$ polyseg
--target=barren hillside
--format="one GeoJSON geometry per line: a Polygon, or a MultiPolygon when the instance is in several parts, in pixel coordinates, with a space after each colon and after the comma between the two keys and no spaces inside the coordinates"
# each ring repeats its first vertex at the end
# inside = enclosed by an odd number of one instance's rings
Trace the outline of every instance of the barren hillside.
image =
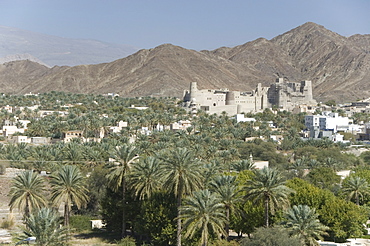
{"type": "Polygon", "coordinates": [[[232,48],[224,47],[211,51],[194,51],[169,44],[165,44],[149,50],[141,50],[130,56],[108,63],[93,65],[83,65],[71,67],[58,67],[48,68],[29,61],[13,62],[0,66],[0,83],[3,92],[20,94],[30,92],[44,92],[54,90],[81,93],[99,93],[116,92],[123,96],[174,96],[181,97],[184,89],[188,89],[190,82],[194,81],[198,82],[200,88],[228,88],[232,90],[250,90],[258,83],[268,85],[279,77],[284,77],[291,81],[312,80],[314,88],[314,97],[319,101],[334,99],[339,102],[359,99],[370,97],[370,35],[356,35],[349,37],[342,36],[314,23],[307,23],[269,40],[261,38],[232,48]]]}

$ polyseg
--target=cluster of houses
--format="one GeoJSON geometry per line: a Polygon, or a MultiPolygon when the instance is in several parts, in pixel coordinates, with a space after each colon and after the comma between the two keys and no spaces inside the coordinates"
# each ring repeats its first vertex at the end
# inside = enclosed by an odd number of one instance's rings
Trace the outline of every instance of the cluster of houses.
{"type": "MultiPolygon", "coordinates": [[[[62,141],[66,143],[73,141],[74,139],[78,139],[82,142],[92,142],[90,141],[100,142],[102,138],[104,138],[106,134],[106,130],[102,128],[98,137],[96,138],[85,138],[82,130],[71,130],[63,132],[61,139],[53,139],[49,137],[28,137],[26,133],[28,129],[28,124],[32,122],[29,120],[22,120],[15,117],[12,119],[3,121],[0,127],[0,134],[7,142],[16,144],[21,143],[26,143],[35,145],[50,144],[58,141],[62,141]]],[[[191,122],[188,120],[182,120],[180,121],[172,123],[168,126],[157,125],[157,130],[162,130],[167,129],[175,131],[181,130],[185,130],[191,126],[191,122]]],[[[123,129],[128,127],[128,122],[120,121],[114,126],[108,127],[108,134],[115,134],[120,133],[123,129]]],[[[65,107],[66,111],[46,111],[38,110],[37,117],[41,118],[56,113],[61,116],[66,116],[68,113],[68,108],[65,107]]],[[[7,105],[0,108],[12,114],[16,109],[22,111],[26,108],[14,107],[7,105]]],[[[142,127],[139,132],[148,136],[152,131],[147,127],[142,127]]],[[[141,110],[147,109],[149,107],[137,107],[132,104],[130,108],[141,110]]],[[[35,110],[39,107],[27,107],[31,110],[35,110]]],[[[69,106],[73,108],[73,105],[69,106]]]]}
{"type": "MultiPolygon", "coordinates": [[[[370,101],[366,100],[345,105],[335,108],[329,107],[324,105],[318,106],[312,95],[312,85],[310,81],[294,82],[289,82],[279,77],[270,87],[263,87],[259,84],[256,89],[250,92],[230,91],[227,89],[199,89],[196,82],[191,83],[190,90],[184,92],[183,104],[182,106],[190,112],[195,112],[198,110],[203,110],[211,114],[214,113],[219,114],[225,111],[229,116],[234,115],[237,122],[255,122],[254,118],[245,118],[243,113],[252,112],[260,112],[267,108],[274,108],[274,110],[286,110],[296,113],[306,113],[305,120],[306,130],[301,133],[301,136],[306,139],[315,139],[326,138],[336,142],[346,142],[343,138],[343,133],[351,133],[359,140],[370,140],[370,123],[354,124],[350,117],[355,113],[361,112],[366,113],[370,113],[370,101]],[[340,108],[341,115],[337,113],[340,108]],[[317,112],[323,112],[318,115],[317,112]]],[[[27,125],[31,122],[28,120],[22,120],[15,118],[13,119],[5,120],[0,130],[0,134],[9,142],[15,143],[46,144],[53,143],[52,139],[44,137],[26,137],[27,125]]],[[[38,105],[26,108],[20,107],[13,107],[8,105],[1,108],[11,113],[17,110],[23,111],[27,109],[37,113],[37,117],[44,117],[48,115],[55,114],[62,116],[68,115],[68,111],[73,105],[62,105],[63,111],[44,111],[40,110],[38,105]]],[[[59,141],[69,142],[78,137],[82,142],[95,141],[100,141],[106,133],[106,129],[102,129],[98,137],[93,139],[85,139],[82,130],[66,131],[59,141]]],[[[191,125],[191,121],[184,121],[174,122],[167,126],[158,125],[156,129],[160,131],[166,129],[175,131],[180,130],[187,130],[191,125]]],[[[121,121],[115,126],[109,127],[109,133],[118,133],[128,126],[128,122],[121,121]]],[[[141,133],[149,135],[151,131],[146,127],[139,129],[141,133]]],[[[283,139],[282,135],[272,135],[272,139],[279,142],[283,139]]],[[[140,110],[144,110],[148,107],[136,107],[133,105],[129,108],[134,108],[140,110]]],[[[266,122],[270,128],[275,128],[274,122],[266,122]]]]}

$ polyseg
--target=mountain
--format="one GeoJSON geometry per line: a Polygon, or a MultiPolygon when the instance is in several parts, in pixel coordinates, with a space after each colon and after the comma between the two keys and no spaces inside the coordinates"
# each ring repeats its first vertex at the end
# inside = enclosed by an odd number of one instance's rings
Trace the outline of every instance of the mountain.
{"type": "Polygon", "coordinates": [[[37,33],[9,27],[0,26],[0,59],[7,56],[18,56],[23,54],[27,54],[36,58],[49,66],[60,65],[64,65],[73,66],[83,64],[95,64],[114,61],[120,58],[125,57],[137,51],[137,49],[128,45],[112,44],[94,40],[74,39],[65,38],[37,33]]]}
{"type": "Polygon", "coordinates": [[[189,83],[196,80],[200,89],[228,88],[232,90],[247,90],[254,89],[258,82],[266,86],[274,82],[276,78],[283,77],[291,81],[311,80],[313,84],[313,92],[315,100],[322,101],[334,99],[338,102],[360,99],[370,97],[370,35],[355,35],[348,38],[326,29],[322,26],[308,22],[270,40],[262,38],[234,47],[223,47],[210,51],[196,51],[169,44],[164,44],[152,49],[141,50],[127,57],[112,62],[92,65],[66,66],[49,68],[29,61],[22,61],[7,63],[0,66],[0,82],[4,93],[14,93],[43,92],[54,90],[81,93],[99,93],[116,92],[123,96],[174,96],[181,97],[184,90],[189,88],[189,83]],[[10,81],[17,81],[17,86],[7,87],[10,81]]]}
{"type": "Polygon", "coordinates": [[[14,55],[9,55],[4,57],[0,57],[0,64],[2,64],[13,61],[27,60],[35,62],[45,66],[49,67],[48,65],[44,63],[40,60],[33,56],[29,54],[18,54],[14,55]]]}
{"type": "Polygon", "coordinates": [[[271,41],[283,48],[290,56],[292,62],[300,73],[302,78],[306,78],[313,81],[314,89],[314,95],[318,98],[338,99],[336,101],[343,101],[343,99],[360,99],[370,96],[370,52],[370,43],[369,35],[357,35],[347,38],[326,29],[322,26],[312,23],[307,23],[275,38],[271,41]]]}

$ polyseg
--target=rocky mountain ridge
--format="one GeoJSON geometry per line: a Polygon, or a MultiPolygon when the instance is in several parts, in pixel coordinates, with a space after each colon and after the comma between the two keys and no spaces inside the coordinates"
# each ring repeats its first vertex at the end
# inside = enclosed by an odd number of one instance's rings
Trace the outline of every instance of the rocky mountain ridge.
{"type": "Polygon", "coordinates": [[[225,47],[210,51],[195,51],[168,44],[161,45],[153,49],[141,50],[127,57],[108,63],[67,67],[68,66],[50,68],[27,61],[12,62],[0,66],[0,83],[5,93],[13,93],[44,92],[53,90],[80,93],[103,93],[114,92],[124,96],[174,96],[181,97],[184,89],[188,89],[190,82],[197,81],[200,88],[228,88],[232,90],[252,90],[259,82],[268,87],[277,77],[284,77],[291,81],[311,80],[313,84],[313,90],[314,98],[320,101],[331,99],[341,102],[360,99],[370,97],[370,35],[356,35],[349,37],[345,37],[326,29],[322,26],[308,22],[270,40],[262,38],[231,48],[225,47]],[[18,81],[13,86],[12,81],[18,81]]]}

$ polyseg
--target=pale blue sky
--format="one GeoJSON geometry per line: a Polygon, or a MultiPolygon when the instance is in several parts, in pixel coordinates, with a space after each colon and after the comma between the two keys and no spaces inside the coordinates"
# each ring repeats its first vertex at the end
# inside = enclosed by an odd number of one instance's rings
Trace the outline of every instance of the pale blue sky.
{"type": "Polygon", "coordinates": [[[164,43],[170,43],[186,48],[199,50],[204,49],[210,50],[223,46],[236,46],[261,37],[270,39],[309,21],[322,25],[328,29],[345,36],[356,34],[370,34],[370,0],[241,0],[0,0],[0,25],[13,27],[46,34],[70,38],[94,39],[113,43],[128,44],[140,48],[151,48],[164,43]]]}

